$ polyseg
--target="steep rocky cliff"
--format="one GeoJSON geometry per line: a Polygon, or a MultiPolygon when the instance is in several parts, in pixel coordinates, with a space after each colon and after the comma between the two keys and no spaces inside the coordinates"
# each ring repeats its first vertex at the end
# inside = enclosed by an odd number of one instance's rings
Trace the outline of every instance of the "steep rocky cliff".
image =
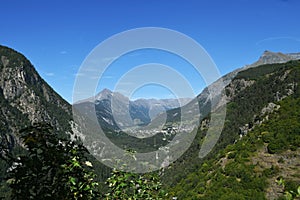
{"type": "Polygon", "coordinates": [[[71,106],[54,91],[39,75],[30,62],[21,54],[7,47],[0,46],[0,105],[1,103],[0,115],[1,127],[0,125],[1,139],[6,138],[11,144],[18,143],[18,130],[33,123],[40,122],[47,122],[56,128],[60,134],[64,134],[71,131],[70,123],[71,117],[71,106]]]}

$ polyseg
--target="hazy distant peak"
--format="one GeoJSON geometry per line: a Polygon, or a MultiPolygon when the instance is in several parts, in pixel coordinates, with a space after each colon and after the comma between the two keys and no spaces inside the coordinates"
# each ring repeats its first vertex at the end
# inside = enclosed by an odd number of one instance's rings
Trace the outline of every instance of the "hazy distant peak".
{"type": "Polygon", "coordinates": [[[104,89],[96,95],[94,100],[96,101],[99,100],[106,99],[110,99],[112,95],[113,92],[108,89],[104,89]]]}
{"type": "Polygon", "coordinates": [[[106,88],[104,89],[99,93],[107,94],[111,94],[112,92],[112,91],[106,88]]]}

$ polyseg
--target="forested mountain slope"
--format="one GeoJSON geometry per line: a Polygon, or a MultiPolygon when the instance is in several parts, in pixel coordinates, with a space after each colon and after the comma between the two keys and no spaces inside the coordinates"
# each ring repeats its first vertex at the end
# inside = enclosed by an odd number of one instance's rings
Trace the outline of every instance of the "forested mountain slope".
{"type": "Polygon", "coordinates": [[[220,138],[213,151],[204,159],[197,158],[197,151],[209,124],[209,116],[204,119],[193,144],[183,157],[176,162],[165,171],[165,183],[169,185],[171,193],[180,199],[276,199],[283,195],[284,191],[295,190],[296,186],[300,184],[300,159],[299,155],[300,139],[300,61],[291,61],[281,64],[263,65],[240,72],[226,88],[226,94],[228,98],[226,122],[220,138]],[[280,186],[276,183],[281,179],[286,182],[286,187],[280,186]]]}

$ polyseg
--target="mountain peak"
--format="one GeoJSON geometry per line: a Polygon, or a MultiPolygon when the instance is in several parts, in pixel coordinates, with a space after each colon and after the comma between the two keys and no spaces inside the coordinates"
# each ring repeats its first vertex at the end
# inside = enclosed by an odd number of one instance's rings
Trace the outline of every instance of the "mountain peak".
{"type": "Polygon", "coordinates": [[[106,88],[104,89],[99,93],[107,94],[111,94],[112,92],[112,91],[106,88]]]}
{"type": "Polygon", "coordinates": [[[261,56],[259,60],[260,61],[264,63],[275,62],[284,62],[290,60],[288,59],[292,59],[289,56],[284,54],[280,52],[274,52],[266,50],[261,56]]]}
{"type": "Polygon", "coordinates": [[[285,54],[281,52],[274,52],[267,50],[266,49],[260,57],[259,60],[249,66],[251,67],[255,67],[260,65],[269,64],[280,63],[284,63],[292,60],[296,60],[300,59],[300,53],[291,53],[285,54]]]}
{"type": "Polygon", "coordinates": [[[105,99],[110,99],[113,93],[112,91],[106,88],[104,89],[96,95],[94,100],[97,101],[99,101],[105,99]]]}

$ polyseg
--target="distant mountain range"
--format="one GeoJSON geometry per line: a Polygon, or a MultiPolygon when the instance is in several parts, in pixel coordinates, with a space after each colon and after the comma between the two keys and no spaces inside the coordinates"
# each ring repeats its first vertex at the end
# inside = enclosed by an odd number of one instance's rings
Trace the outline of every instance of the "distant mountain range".
{"type": "MultiPolygon", "coordinates": [[[[218,99],[218,96],[222,95],[221,92],[229,85],[239,72],[245,71],[245,70],[267,64],[284,63],[289,61],[296,60],[300,59],[300,53],[293,53],[285,54],[278,52],[264,51],[258,60],[252,64],[246,65],[231,72],[225,75],[208,86],[194,99],[182,108],[180,108],[186,110],[186,112],[195,113],[199,106],[200,111],[202,116],[206,116],[211,110],[215,110],[219,107],[225,104],[232,99],[228,96],[227,99],[220,100],[219,103],[211,107],[211,100],[218,99]]],[[[178,116],[180,109],[173,109],[168,112],[168,117],[170,121],[174,121],[178,116]]],[[[246,82],[242,84],[247,84],[246,82]]]]}
{"type": "Polygon", "coordinates": [[[95,109],[98,119],[101,124],[105,124],[110,127],[114,127],[114,129],[122,128],[126,128],[136,126],[144,126],[148,124],[159,114],[168,110],[183,106],[193,99],[189,98],[171,99],[138,99],[133,101],[118,92],[113,92],[108,89],[104,89],[94,97],[89,98],[75,103],[74,105],[77,109],[81,110],[89,108],[95,109]]]}
{"type": "Polygon", "coordinates": [[[229,84],[238,72],[254,67],[265,64],[282,63],[292,60],[300,59],[300,53],[294,53],[284,54],[279,52],[277,53],[269,51],[265,51],[260,57],[259,60],[250,65],[247,65],[232,72],[227,74],[206,88],[194,99],[187,98],[175,99],[139,99],[132,101],[120,93],[110,91],[109,89],[105,89],[95,96],[75,103],[74,106],[79,110],[86,110],[95,109],[99,122],[103,125],[113,129],[133,127],[136,126],[144,126],[148,124],[158,116],[157,122],[161,119],[166,111],[170,110],[168,119],[172,120],[173,117],[178,116],[180,108],[176,112],[176,108],[184,107],[186,111],[195,113],[199,106],[196,102],[201,103],[200,110],[204,113],[210,105],[209,99],[212,99],[218,95],[220,95],[220,91],[229,84]],[[162,114],[161,117],[157,115],[162,114]]]}

